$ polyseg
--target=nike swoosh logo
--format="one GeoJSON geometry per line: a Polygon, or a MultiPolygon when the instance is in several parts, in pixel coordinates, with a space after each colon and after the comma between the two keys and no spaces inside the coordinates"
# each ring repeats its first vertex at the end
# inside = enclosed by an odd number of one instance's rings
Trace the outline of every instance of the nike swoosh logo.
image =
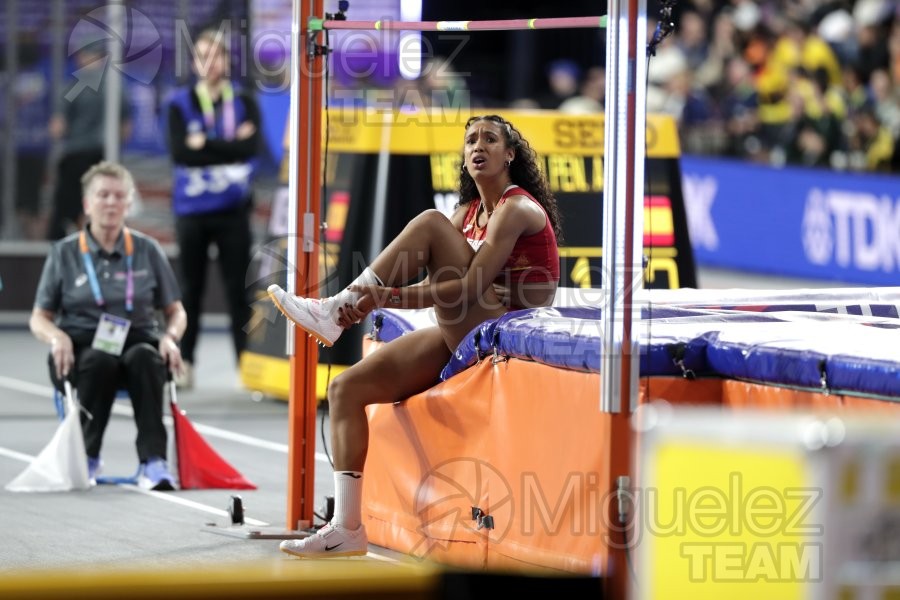
{"type": "Polygon", "coordinates": [[[350,473],[345,473],[344,475],[352,478],[357,479],[361,478],[361,475],[358,475],[350,473]]]}
{"type": "Polygon", "coordinates": [[[330,546],[326,545],[324,549],[326,551],[330,551],[335,549],[339,547],[344,543],[342,542],[332,546],[330,546]]]}

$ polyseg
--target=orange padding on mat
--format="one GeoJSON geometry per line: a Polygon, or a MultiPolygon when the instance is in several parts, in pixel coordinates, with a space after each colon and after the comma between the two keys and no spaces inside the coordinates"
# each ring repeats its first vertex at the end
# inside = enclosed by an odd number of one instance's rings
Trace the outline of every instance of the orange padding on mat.
{"type": "Polygon", "coordinates": [[[882,412],[900,412],[900,401],[853,396],[841,394],[792,389],[754,383],[731,380],[721,380],[722,405],[732,408],[786,409],[804,411],[816,411],[821,410],[834,412],[849,411],[868,413],[873,411],[882,412]]]}
{"type": "MultiPolygon", "coordinates": [[[[400,404],[369,406],[370,438],[363,497],[365,521],[370,542],[420,557],[470,568],[545,568],[562,571],[588,573],[605,564],[608,502],[606,487],[609,475],[610,415],[599,412],[599,375],[566,370],[512,358],[494,365],[489,359],[400,404]],[[478,529],[470,514],[474,505],[494,519],[494,529],[478,529]]],[[[706,391],[703,383],[677,399],[670,380],[651,381],[651,389],[687,403],[703,402],[695,393],[706,391]]]]}
{"type": "Polygon", "coordinates": [[[665,400],[675,405],[702,404],[720,404],[724,407],[738,409],[744,408],[757,409],[785,409],[803,411],[833,411],[848,410],[868,412],[875,411],[900,412],[900,400],[870,398],[833,393],[794,389],[737,380],[709,379],[688,380],[676,377],[654,377],[640,379],[642,403],[648,398],[652,400],[665,400]],[[646,391],[650,381],[650,394],[646,391]]]}
{"type": "Polygon", "coordinates": [[[603,507],[588,495],[598,496],[608,476],[603,440],[608,438],[609,416],[597,411],[598,381],[595,375],[551,368],[534,363],[512,360],[494,365],[488,359],[405,403],[370,407],[370,444],[363,497],[366,524],[370,542],[419,556],[466,567],[501,567],[527,563],[568,571],[589,571],[593,562],[605,560],[606,552],[598,538],[606,533],[599,512],[603,507]],[[470,513],[475,505],[494,519],[494,529],[477,529],[470,513]]]}
{"type": "MultiPolygon", "coordinates": [[[[369,406],[370,440],[363,497],[364,518],[370,542],[422,558],[469,568],[532,569],[539,568],[589,574],[607,563],[609,524],[605,515],[612,500],[606,490],[610,467],[610,415],[599,412],[600,376],[514,359],[494,364],[489,359],[400,404],[369,406]],[[472,518],[473,505],[494,519],[494,529],[478,528],[472,518]]],[[[676,377],[640,378],[640,402],[663,399],[675,405],[719,405],[732,408],[899,410],[900,404],[717,379],[688,380],[676,377]]],[[[363,351],[371,351],[377,344],[368,342],[363,351]]]]}

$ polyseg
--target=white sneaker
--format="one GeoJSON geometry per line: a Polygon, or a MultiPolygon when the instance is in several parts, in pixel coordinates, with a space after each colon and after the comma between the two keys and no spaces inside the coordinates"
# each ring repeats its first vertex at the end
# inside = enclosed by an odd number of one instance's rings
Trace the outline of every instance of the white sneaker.
{"type": "Polygon", "coordinates": [[[97,486],[97,476],[102,470],[102,460],[98,457],[88,457],[87,461],[89,484],[91,486],[97,486]]]}
{"type": "Polygon", "coordinates": [[[316,338],[321,344],[330,347],[340,336],[344,329],[337,323],[337,315],[332,313],[329,309],[329,299],[323,300],[304,298],[288,293],[276,284],[268,287],[268,294],[282,313],[297,326],[316,338]]]}
{"type": "Polygon", "coordinates": [[[141,465],[140,472],[138,479],[138,486],[145,490],[164,491],[173,491],[175,488],[174,483],[174,478],[169,471],[165,460],[158,457],[152,457],[145,463],[141,465]]]}
{"type": "Polygon", "coordinates": [[[279,547],[282,552],[303,558],[314,558],[348,556],[361,556],[369,552],[369,539],[366,535],[366,528],[361,525],[353,530],[329,523],[311,536],[298,540],[284,540],[279,547]]]}
{"type": "Polygon", "coordinates": [[[350,530],[335,524],[328,524],[309,537],[301,539],[285,540],[280,543],[280,551],[303,558],[339,557],[366,555],[368,550],[368,542],[365,527],[361,525],[355,530],[350,530]]]}

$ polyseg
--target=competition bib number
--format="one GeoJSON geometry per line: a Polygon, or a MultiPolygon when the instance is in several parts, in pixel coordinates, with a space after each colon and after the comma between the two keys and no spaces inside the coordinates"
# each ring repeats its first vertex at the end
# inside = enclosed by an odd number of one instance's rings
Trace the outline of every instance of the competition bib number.
{"type": "Polygon", "coordinates": [[[207,194],[220,194],[226,191],[230,186],[235,185],[245,188],[249,183],[251,172],[250,165],[242,164],[240,165],[223,165],[200,168],[194,168],[186,169],[187,180],[184,189],[185,194],[190,197],[195,197],[207,194]]]}

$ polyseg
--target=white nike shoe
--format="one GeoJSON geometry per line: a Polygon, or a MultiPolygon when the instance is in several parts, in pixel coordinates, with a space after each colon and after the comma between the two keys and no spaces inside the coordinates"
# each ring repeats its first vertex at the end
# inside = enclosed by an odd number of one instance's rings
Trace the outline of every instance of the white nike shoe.
{"type": "Polygon", "coordinates": [[[350,530],[336,524],[329,523],[310,536],[302,539],[283,540],[279,546],[281,551],[302,558],[340,557],[366,555],[368,550],[367,536],[363,524],[355,530],[350,530]]]}
{"type": "Polygon", "coordinates": [[[343,328],[337,323],[337,312],[331,310],[332,299],[319,300],[301,297],[288,293],[276,284],[268,286],[268,293],[274,303],[283,314],[296,325],[314,337],[322,344],[330,348],[343,332],[343,328]]]}

